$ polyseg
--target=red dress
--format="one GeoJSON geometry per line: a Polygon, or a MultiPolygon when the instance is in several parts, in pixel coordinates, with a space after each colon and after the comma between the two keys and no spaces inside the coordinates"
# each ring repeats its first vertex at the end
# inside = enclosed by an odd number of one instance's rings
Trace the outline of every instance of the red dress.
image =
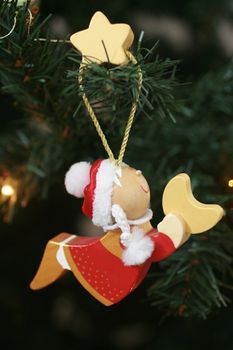
{"type": "Polygon", "coordinates": [[[175,250],[172,240],[166,235],[153,229],[147,233],[153,241],[155,247],[151,257],[141,265],[135,266],[125,266],[121,259],[121,254],[123,250],[118,242],[119,248],[116,252],[114,245],[116,240],[111,244],[111,237],[116,237],[119,243],[119,235],[112,231],[110,239],[104,239],[108,234],[102,237],[76,237],[66,244],[64,248],[66,258],[72,271],[83,287],[99,301],[106,305],[111,305],[117,303],[124,298],[131,292],[141,283],[148,271],[152,262],[160,261],[172,254],[175,250]]]}

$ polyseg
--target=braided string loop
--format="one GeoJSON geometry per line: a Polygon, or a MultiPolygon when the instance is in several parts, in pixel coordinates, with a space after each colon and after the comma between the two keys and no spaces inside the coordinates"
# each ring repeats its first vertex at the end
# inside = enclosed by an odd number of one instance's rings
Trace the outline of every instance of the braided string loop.
{"type": "MultiPolygon", "coordinates": [[[[82,98],[89,115],[92,120],[98,134],[107,153],[111,161],[116,161],[116,165],[118,166],[122,163],[126,149],[129,137],[130,132],[134,119],[136,113],[137,107],[139,101],[140,93],[143,81],[143,77],[142,72],[140,66],[137,67],[138,81],[138,89],[136,93],[135,99],[132,104],[124,135],[121,146],[117,161],[115,159],[113,153],[109,145],[105,135],[102,129],[93,109],[84,89],[83,80],[86,64],[82,63],[80,64],[78,80],[82,98]]],[[[131,52],[127,51],[127,55],[132,62],[136,65],[137,61],[131,52]]]]}

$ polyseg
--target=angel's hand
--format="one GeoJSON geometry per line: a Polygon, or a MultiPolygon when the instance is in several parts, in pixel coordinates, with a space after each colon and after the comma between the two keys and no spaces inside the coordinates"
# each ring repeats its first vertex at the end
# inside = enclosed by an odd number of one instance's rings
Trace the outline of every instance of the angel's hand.
{"type": "Polygon", "coordinates": [[[175,247],[176,248],[177,248],[183,244],[189,238],[190,234],[186,233],[185,230],[185,224],[181,216],[174,214],[170,213],[165,216],[163,220],[159,223],[157,227],[158,231],[165,234],[172,240],[175,247]]]}

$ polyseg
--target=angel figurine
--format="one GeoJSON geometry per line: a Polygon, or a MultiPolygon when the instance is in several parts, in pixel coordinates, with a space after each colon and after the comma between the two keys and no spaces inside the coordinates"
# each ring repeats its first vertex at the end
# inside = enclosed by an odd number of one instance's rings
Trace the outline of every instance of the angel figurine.
{"type": "Polygon", "coordinates": [[[87,217],[91,218],[94,225],[102,227],[104,232],[101,236],[93,237],[75,235],[67,233],[61,233],[48,242],[38,271],[30,285],[33,290],[45,287],[57,280],[64,272],[71,271],[82,286],[97,300],[107,306],[118,303],[136,288],[143,280],[153,262],[158,262],[166,258],[176,251],[191,235],[205,232],[217,224],[224,214],[222,207],[214,204],[203,204],[196,200],[192,193],[190,179],[186,173],[179,174],[170,180],[164,190],[162,203],[165,216],[155,229],[150,222],[153,215],[150,205],[150,188],[142,172],[122,163],[120,167],[109,159],[99,159],[92,164],[85,162],[80,162],[72,165],[65,177],[65,185],[68,192],[79,198],[84,197],[82,211],[87,217]]]}

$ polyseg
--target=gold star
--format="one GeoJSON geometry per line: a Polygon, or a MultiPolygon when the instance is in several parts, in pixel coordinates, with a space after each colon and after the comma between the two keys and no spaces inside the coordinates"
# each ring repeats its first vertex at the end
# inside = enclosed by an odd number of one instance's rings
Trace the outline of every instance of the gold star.
{"type": "Polygon", "coordinates": [[[88,29],[73,34],[70,38],[71,42],[82,54],[83,58],[83,62],[87,63],[94,62],[100,64],[104,62],[108,62],[117,65],[126,64],[128,59],[126,52],[133,43],[134,35],[129,25],[121,23],[119,24],[111,24],[107,18],[103,13],[98,11],[93,16],[90,22],[88,29]]]}

